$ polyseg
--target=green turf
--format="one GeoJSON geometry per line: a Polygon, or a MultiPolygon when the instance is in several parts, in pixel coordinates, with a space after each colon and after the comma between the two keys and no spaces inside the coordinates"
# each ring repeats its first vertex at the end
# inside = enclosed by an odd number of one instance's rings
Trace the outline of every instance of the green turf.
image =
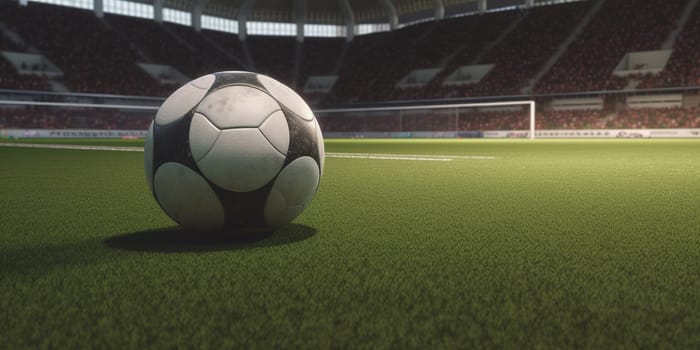
{"type": "Polygon", "coordinates": [[[309,208],[291,225],[258,242],[196,240],[184,234],[162,213],[146,188],[140,153],[0,148],[0,347],[7,348],[323,348],[700,348],[700,141],[641,140],[545,141],[442,141],[328,140],[327,152],[487,155],[497,159],[441,162],[328,158],[320,190],[309,208]]]}

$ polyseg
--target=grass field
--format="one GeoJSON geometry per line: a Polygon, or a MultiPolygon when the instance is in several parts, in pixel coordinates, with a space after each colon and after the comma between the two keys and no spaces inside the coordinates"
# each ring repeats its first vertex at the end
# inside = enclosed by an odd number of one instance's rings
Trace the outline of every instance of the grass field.
{"type": "MultiPolygon", "coordinates": [[[[177,228],[159,208],[147,190],[140,152],[123,152],[0,148],[0,348],[398,348],[700,348],[700,141],[642,140],[585,141],[467,140],[434,141],[329,140],[325,149],[330,152],[488,156],[495,158],[434,161],[327,158],[320,190],[311,205],[294,223],[257,242],[196,240],[177,228]]],[[[109,145],[139,145],[139,141],[110,141],[109,145]]],[[[95,140],[77,140],[83,144],[94,144],[95,140]]]]}

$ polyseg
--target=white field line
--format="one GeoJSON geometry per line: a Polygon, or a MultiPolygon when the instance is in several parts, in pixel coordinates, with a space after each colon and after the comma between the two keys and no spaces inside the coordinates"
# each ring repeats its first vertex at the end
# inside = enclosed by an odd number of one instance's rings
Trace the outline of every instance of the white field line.
{"type": "Polygon", "coordinates": [[[324,154],[326,158],[335,158],[358,159],[368,159],[391,160],[408,160],[431,161],[452,161],[453,158],[430,156],[432,157],[426,157],[415,155],[387,154],[354,153],[336,153],[328,152],[324,154]]]}
{"type": "MultiPolygon", "coordinates": [[[[408,160],[431,161],[451,161],[455,159],[472,159],[483,160],[496,159],[496,157],[490,156],[474,156],[430,155],[391,154],[359,153],[342,153],[326,152],[324,157],[331,158],[362,159],[395,160],[408,160]]],[[[135,152],[143,152],[143,147],[117,146],[70,145],[56,144],[35,144],[13,143],[0,143],[0,146],[8,147],[29,148],[51,149],[72,150],[87,150],[110,151],[135,152]]]]}
{"type": "Polygon", "coordinates": [[[324,155],[330,158],[349,158],[372,159],[381,159],[404,160],[416,160],[439,161],[450,161],[456,159],[496,159],[496,157],[490,156],[475,156],[441,155],[422,155],[400,154],[389,154],[367,153],[335,153],[329,152],[324,155]]]}

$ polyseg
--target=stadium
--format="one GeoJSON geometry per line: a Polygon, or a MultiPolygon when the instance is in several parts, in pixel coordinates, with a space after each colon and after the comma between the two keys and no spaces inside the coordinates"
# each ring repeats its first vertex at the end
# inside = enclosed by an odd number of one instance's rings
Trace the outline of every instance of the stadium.
{"type": "Polygon", "coordinates": [[[700,0],[0,0],[0,348],[393,348],[397,349],[508,348],[700,348],[700,0]],[[226,212],[217,215],[201,195],[277,222],[262,235],[199,235],[185,228],[190,223],[234,229],[226,212]],[[260,113],[244,123],[216,120],[213,95],[226,88],[257,97],[240,109],[260,113]],[[278,164],[263,169],[254,163],[220,164],[219,139],[259,153],[268,148],[278,164]],[[186,168],[204,185],[194,188],[162,182],[186,168]],[[167,206],[170,199],[197,214],[184,219],[167,206]],[[247,171],[251,187],[224,177],[233,171],[247,171]],[[185,165],[166,174],[161,168],[177,161],[185,165]],[[173,119],[165,114],[177,105],[185,111],[173,119]],[[172,148],[164,141],[185,135],[172,148]],[[284,191],[303,197],[297,204],[284,191]],[[289,180],[292,172],[304,181],[289,180]]]}

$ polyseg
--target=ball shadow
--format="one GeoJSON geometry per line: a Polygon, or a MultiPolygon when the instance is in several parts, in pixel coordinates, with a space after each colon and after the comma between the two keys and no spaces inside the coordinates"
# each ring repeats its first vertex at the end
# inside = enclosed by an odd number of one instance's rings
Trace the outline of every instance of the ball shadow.
{"type": "Polygon", "coordinates": [[[318,232],[315,228],[299,224],[290,224],[268,233],[251,236],[215,235],[200,235],[179,227],[173,227],[161,229],[136,232],[118,235],[107,239],[103,242],[109,247],[122,250],[168,253],[227,251],[286,245],[305,240],[314,236],[318,232]]]}

